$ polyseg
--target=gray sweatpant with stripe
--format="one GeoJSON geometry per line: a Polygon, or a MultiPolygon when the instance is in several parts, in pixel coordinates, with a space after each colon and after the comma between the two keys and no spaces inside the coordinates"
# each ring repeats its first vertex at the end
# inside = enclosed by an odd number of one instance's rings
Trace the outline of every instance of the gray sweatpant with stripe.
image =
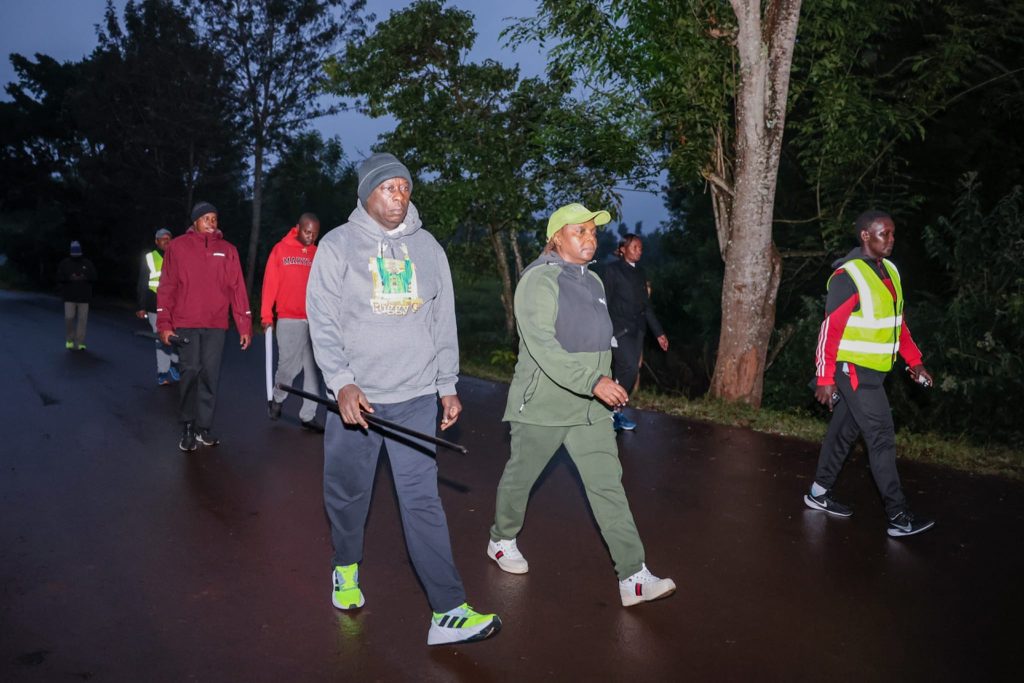
{"type": "MultiPolygon", "coordinates": [[[[278,364],[275,376],[275,384],[291,384],[301,370],[303,374],[303,391],[315,394],[320,394],[319,372],[315,360],[309,332],[308,320],[300,319],[279,319],[274,327],[278,348],[278,364]]],[[[308,399],[303,399],[299,415],[302,421],[311,421],[315,418],[318,404],[308,399]]],[[[275,402],[282,403],[289,394],[274,388],[273,397],[275,402]]]]}
{"type": "MultiPolygon", "coordinates": [[[[334,549],[333,566],[340,566],[362,562],[364,534],[379,456],[383,445],[388,456],[396,490],[408,553],[434,612],[447,612],[466,601],[463,583],[453,561],[448,525],[437,489],[436,446],[407,437],[390,438],[393,433],[378,431],[373,427],[367,432],[343,424],[337,412],[329,412],[326,423],[324,470],[324,503],[330,522],[334,549]]],[[[373,404],[374,415],[430,435],[436,433],[438,412],[436,395],[429,395],[394,404],[373,404]]]]}

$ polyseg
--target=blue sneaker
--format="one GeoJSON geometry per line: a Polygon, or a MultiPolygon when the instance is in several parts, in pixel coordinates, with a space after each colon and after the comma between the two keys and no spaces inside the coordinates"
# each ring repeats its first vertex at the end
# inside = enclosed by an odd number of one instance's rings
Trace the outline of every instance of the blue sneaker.
{"type": "Polygon", "coordinates": [[[171,381],[169,377],[168,373],[158,373],[157,378],[157,385],[163,386],[171,384],[171,381]]]}
{"type": "Polygon", "coordinates": [[[175,366],[171,365],[167,374],[172,382],[176,382],[180,381],[180,375],[179,371],[175,366]]]}
{"type": "Polygon", "coordinates": [[[636,423],[628,418],[620,411],[615,411],[613,414],[613,427],[615,431],[632,431],[636,429],[637,425],[636,423]]]}

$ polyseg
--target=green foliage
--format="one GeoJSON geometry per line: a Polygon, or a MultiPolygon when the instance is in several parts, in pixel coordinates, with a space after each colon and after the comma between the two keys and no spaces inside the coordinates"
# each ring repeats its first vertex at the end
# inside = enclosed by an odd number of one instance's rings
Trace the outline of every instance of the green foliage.
{"type": "Polygon", "coordinates": [[[1021,409],[1017,400],[1024,389],[1024,272],[1024,194],[1018,185],[987,209],[982,203],[975,174],[964,175],[952,215],[938,220],[924,231],[928,254],[940,264],[944,272],[943,288],[931,297],[921,314],[919,327],[928,335],[930,350],[926,355],[929,367],[935,369],[937,384],[931,418],[946,429],[971,431],[996,439],[1024,442],[1024,429],[1020,422],[1021,409]]]}
{"type": "Polygon", "coordinates": [[[11,57],[20,81],[7,87],[13,101],[0,106],[4,124],[0,168],[4,173],[2,210],[8,215],[2,239],[8,245],[29,237],[36,241],[30,249],[10,248],[11,262],[40,285],[52,279],[52,264],[65,255],[69,239],[78,239],[99,270],[101,291],[132,291],[138,267],[137,255],[152,243],[153,231],[160,226],[181,232],[197,193],[221,206],[224,226],[231,225],[242,173],[242,160],[236,144],[237,130],[231,126],[226,76],[219,56],[199,40],[187,16],[170,3],[159,0],[126,3],[122,23],[109,3],[98,31],[98,48],[82,61],[61,64],[42,54],[33,61],[16,54],[11,57]]]}
{"type": "Polygon", "coordinates": [[[346,221],[356,206],[357,176],[353,163],[346,158],[339,138],[333,137],[325,141],[317,131],[298,134],[282,151],[275,164],[267,173],[264,191],[264,209],[261,216],[262,228],[257,263],[261,272],[273,247],[297,222],[300,215],[307,212],[315,213],[321,222],[321,235],[346,221]]]}
{"type": "MultiPolygon", "coordinates": [[[[517,268],[513,267],[512,246],[519,246],[519,232],[536,233],[536,216],[571,200],[613,208],[619,203],[613,189],[637,165],[636,148],[611,117],[571,98],[571,84],[563,79],[520,79],[518,70],[487,60],[476,64],[465,60],[475,41],[472,15],[431,0],[421,0],[381,22],[367,39],[350,43],[344,59],[327,65],[333,92],[357,98],[359,108],[371,116],[391,115],[399,121],[395,129],[383,135],[375,148],[393,153],[403,159],[417,177],[414,199],[432,232],[442,239],[473,245],[488,256],[503,285],[502,299],[506,302],[506,333],[512,334],[511,293],[517,268]]],[[[474,260],[465,250],[460,257],[474,260]]]]}
{"type": "Polygon", "coordinates": [[[593,100],[603,102],[609,114],[642,145],[657,152],[667,152],[665,166],[680,179],[698,177],[707,166],[718,135],[728,136],[733,119],[732,103],[736,86],[735,57],[732,41],[736,28],[733,11],[718,0],[695,0],[691,2],[647,2],[643,0],[545,0],[539,3],[537,16],[520,21],[505,33],[513,45],[530,39],[553,44],[549,53],[549,70],[564,77],[577,74],[599,95],[593,100]]]}
{"type": "Polygon", "coordinates": [[[247,289],[253,290],[260,248],[265,157],[268,152],[279,151],[313,119],[336,111],[337,107],[321,105],[324,61],[336,51],[340,40],[360,35],[364,29],[363,9],[366,0],[179,0],[197,19],[207,39],[215,45],[232,79],[227,93],[235,103],[236,122],[245,133],[245,150],[252,155],[252,211],[247,249],[240,249],[244,259],[247,289]]]}
{"type": "Polygon", "coordinates": [[[226,68],[233,76],[228,93],[234,101],[237,120],[245,132],[247,147],[255,154],[259,150],[276,149],[287,143],[290,135],[304,127],[309,120],[337,110],[333,107],[325,107],[317,99],[323,80],[323,64],[336,50],[340,41],[360,35],[364,27],[363,11],[366,0],[177,0],[197,20],[206,38],[214,45],[226,68]]]}

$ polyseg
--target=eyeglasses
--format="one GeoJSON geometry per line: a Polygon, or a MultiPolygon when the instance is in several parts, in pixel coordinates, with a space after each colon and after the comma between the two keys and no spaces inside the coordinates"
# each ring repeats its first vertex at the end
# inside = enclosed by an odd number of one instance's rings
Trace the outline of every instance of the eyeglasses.
{"type": "Polygon", "coordinates": [[[379,185],[379,188],[385,195],[393,197],[397,194],[407,195],[411,194],[411,185],[407,183],[396,184],[392,183],[379,185]]]}

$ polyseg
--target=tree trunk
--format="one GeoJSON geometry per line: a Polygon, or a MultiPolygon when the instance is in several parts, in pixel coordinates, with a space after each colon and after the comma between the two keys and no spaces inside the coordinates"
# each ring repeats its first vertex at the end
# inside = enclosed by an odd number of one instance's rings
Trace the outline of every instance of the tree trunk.
{"type": "Polygon", "coordinates": [[[506,340],[512,340],[515,332],[514,301],[514,294],[512,278],[502,231],[490,225],[489,234],[495,256],[497,269],[502,285],[501,299],[505,314],[505,332],[506,340]]]}
{"type": "Polygon", "coordinates": [[[740,56],[736,103],[736,160],[724,253],[725,267],[722,295],[722,324],[717,359],[710,392],[713,397],[761,406],[766,355],[775,318],[776,300],[781,274],[781,259],[772,241],[772,221],[792,56],[802,0],[772,0],[766,3],[763,18],[758,0],[730,0],[738,21],[737,49],[740,56]]]}
{"type": "Polygon", "coordinates": [[[518,240],[519,232],[513,229],[510,233],[510,240],[514,257],[515,269],[515,280],[517,284],[525,267],[521,251],[518,240]]]}
{"type": "Polygon", "coordinates": [[[262,142],[258,140],[254,146],[253,189],[252,210],[252,218],[246,269],[245,275],[246,289],[251,297],[253,291],[253,286],[257,260],[260,232],[262,196],[262,170],[264,151],[262,142]]]}

